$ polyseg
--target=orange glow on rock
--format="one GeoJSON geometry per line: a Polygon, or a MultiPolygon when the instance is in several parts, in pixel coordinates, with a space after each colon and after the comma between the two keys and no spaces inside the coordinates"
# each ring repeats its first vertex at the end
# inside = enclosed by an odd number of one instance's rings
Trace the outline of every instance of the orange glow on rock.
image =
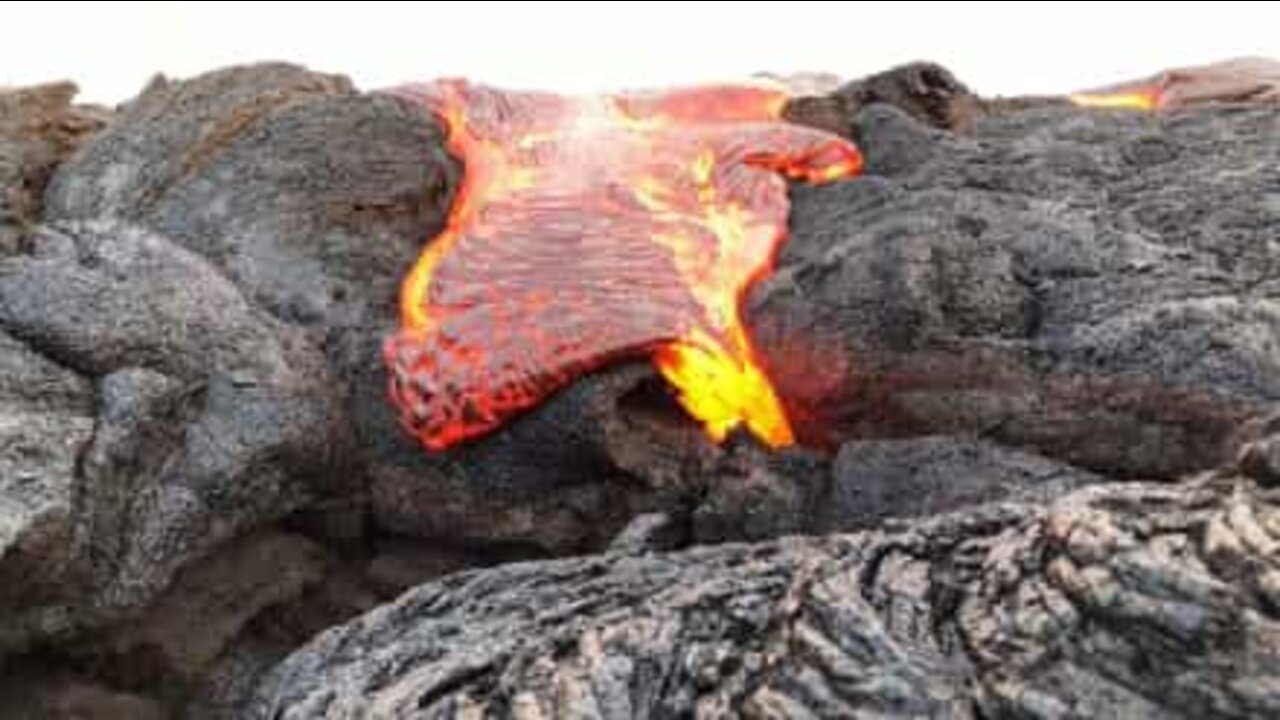
{"type": "Polygon", "coordinates": [[[823,183],[859,173],[863,160],[853,145],[834,135],[782,122],[783,91],[750,86],[719,86],[661,92],[575,98],[532,92],[509,92],[453,80],[399,89],[398,94],[425,103],[445,124],[450,150],[465,163],[465,173],[444,230],[428,244],[401,286],[401,328],[385,345],[393,398],[405,427],[431,450],[486,434],[583,374],[623,358],[650,357],[686,409],[716,441],[741,424],[774,448],[793,443],[791,426],[743,326],[739,306],[750,285],[767,274],[786,235],[787,179],[823,183]]]}
{"type": "Polygon", "coordinates": [[[1149,87],[1110,92],[1105,91],[1077,93],[1070,96],[1070,100],[1077,106],[1091,108],[1118,109],[1130,109],[1146,111],[1153,111],[1159,109],[1161,105],[1161,89],[1157,87],[1149,87]]]}

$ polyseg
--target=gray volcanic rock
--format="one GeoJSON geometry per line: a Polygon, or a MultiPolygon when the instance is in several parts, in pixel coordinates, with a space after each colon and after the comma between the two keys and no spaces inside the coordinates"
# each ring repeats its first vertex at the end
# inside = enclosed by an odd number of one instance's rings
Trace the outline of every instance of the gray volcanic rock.
{"type": "Polygon", "coordinates": [[[612,555],[515,565],[463,574],[417,588],[388,605],[324,634],[280,665],[263,685],[247,717],[293,720],[342,717],[661,717],[702,715],[760,717],[1267,717],[1280,711],[1280,618],[1277,614],[1274,549],[1280,513],[1274,498],[1245,480],[1227,478],[1172,487],[1138,484],[1080,490],[1046,507],[1014,504],[980,508],[916,523],[903,530],[717,547],[646,557],[612,555]]]}
{"type": "Polygon", "coordinates": [[[764,76],[786,86],[794,96],[785,108],[784,115],[790,121],[819,128],[858,139],[859,128],[856,118],[863,109],[875,105],[894,106],[927,126],[950,131],[965,133],[972,131],[983,109],[982,101],[945,68],[931,62],[913,62],[846,83],[826,75],[764,76]]]}
{"type": "Polygon", "coordinates": [[[979,116],[981,106],[978,97],[946,68],[931,62],[913,62],[849,82],[834,91],[832,95],[843,100],[850,111],[855,113],[874,104],[887,104],[898,108],[922,123],[938,128],[961,132],[971,131],[979,116]]]}
{"type": "MultiPolygon", "coordinates": [[[[14,644],[31,630],[14,621],[18,606],[42,606],[62,593],[74,531],[73,503],[75,498],[77,457],[93,433],[93,387],[89,381],[41,356],[0,331],[0,607],[5,609],[5,621],[0,624],[0,650],[14,644]]],[[[40,623],[54,632],[63,621],[53,612],[40,623]]]]}
{"type": "MultiPolygon", "coordinates": [[[[492,547],[519,558],[600,550],[637,514],[683,506],[706,489],[719,462],[717,450],[675,404],[649,367],[631,363],[585,378],[483,441],[461,446],[440,454],[428,454],[399,427],[381,382],[366,382],[360,440],[369,457],[370,495],[374,524],[397,535],[476,548],[492,547]]],[[[380,365],[373,377],[386,378],[380,365]]]]}
{"type": "MultiPolygon", "coordinates": [[[[327,532],[326,514],[362,531],[363,486],[348,379],[359,338],[383,333],[394,317],[395,286],[423,239],[439,226],[457,168],[443,152],[438,125],[424,111],[388,97],[359,95],[345,80],[279,64],[233,69],[178,83],[158,81],[55,170],[80,140],[67,92],[37,103],[43,89],[0,95],[0,178],[25,194],[12,242],[0,244],[0,447],[0,657],[35,647],[77,648],[77,653],[134,661],[146,654],[153,681],[198,683],[266,607],[298,600],[337,566],[295,551],[275,553],[285,569],[242,576],[245,537],[300,517],[327,532]],[[204,629],[180,646],[146,633],[198,621],[204,629]],[[43,157],[26,148],[43,137],[29,128],[44,128],[57,139],[43,157]],[[219,599],[217,585],[243,597],[235,603],[219,599]],[[22,164],[7,165],[12,147],[23,149],[22,164]]],[[[334,614],[335,620],[369,606],[367,597],[334,614]]]]}
{"type": "Polygon", "coordinates": [[[805,528],[810,533],[840,532],[881,526],[888,519],[925,518],[973,506],[997,502],[1015,501],[1041,506],[1073,489],[1100,482],[1104,479],[1061,463],[972,438],[937,436],[899,439],[851,441],[842,445],[831,467],[832,482],[805,528]]]}
{"type": "Polygon", "coordinates": [[[71,104],[77,89],[72,83],[55,83],[30,88],[12,89],[0,88],[0,255],[12,248],[26,228],[39,219],[42,210],[44,190],[49,177],[60,162],[106,123],[110,114],[102,109],[77,106],[71,104]]]}
{"type": "Polygon", "coordinates": [[[1241,432],[1242,436],[1250,439],[1242,446],[1236,463],[1241,473],[1253,479],[1260,484],[1269,487],[1280,485],[1280,413],[1276,413],[1261,420],[1241,432]]]}
{"type": "Polygon", "coordinates": [[[396,285],[424,241],[439,230],[459,170],[443,151],[440,130],[425,110],[389,96],[361,95],[342,77],[315,74],[289,65],[258,65],[227,69],[177,84],[158,80],[124,110],[117,122],[59,168],[47,194],[46,221],[118,218],[146,227],[207,258],[254,302],[282,319],[301,324],[350,325],[391,319],[396,285]]]}
{"type": "Polygon", "coordinates": [[[931,131],[893,108],[881,105],[864,109],[857,121],[868,162],[868,176],[824,188],[798,187],[793,194],[792,233],[776,273],[755,292],[750,316],[756,339],[810,440],[835,444],[851,437],[973,433],[1110,475],[1171,478],[1232,459],[1236,427],[1280,399],[1280,258],[1274,243],[1280,220],[1273,191],[1280,179],[1280,112],[1273,108],[1189,111],[1156,116],[1050,107],[990,117],[968,139],[931,131]]]}
{"type": "MultiPolygon", "coordinates": [[[[204,260],[147,232],[115,225],[93,224],[29,235],[30,252],[0,260],[0,326],[65,367],[97,380],[96,400],[81,400],[81,432],[56,435],[76,462],[50,454],[50,469],[61,467],[63,542],[44,545],[52,567],[70,564],[59,593],[6,608],[3,638],[43,633],[56,616],[71,629],[105,623],[141,609],[167,586],[176,571],[244,531],[281,518],[324,492],[342,466],[341,449],[349,444],[339,420],[340,404],[321,353],[303,335],[256,310],[204,260]]],[[[9,414],[19,433],[38,429],[9,414]]],[[[36,477],[57,478],[34,467],[36,477]]],[[[42,442],[47,453],[59,446],[42,442]]]]}

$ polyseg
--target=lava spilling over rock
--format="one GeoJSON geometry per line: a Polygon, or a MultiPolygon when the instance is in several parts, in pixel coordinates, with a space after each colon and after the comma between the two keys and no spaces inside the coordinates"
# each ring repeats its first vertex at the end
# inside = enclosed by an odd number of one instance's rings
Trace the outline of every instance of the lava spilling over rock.
{"type": "Polygon", "coordinates": [[[718,440],[741,422],[773,447],[793,441],[786,415],[759,363],[740,317],[740,301],[752,282],[767,273],[787,228],[786,178],[823,183],[856,174],[863,164],[856,148],[841,138],[780,121],[787,94],[777,90],[731,87],[573,99],[538,93],[510,93],[457,81],[399,91],[423,102],[445,120],[451,150],[465,162],[465,175],[444,233],[431,242],[405,282],[401,301],[402,331],[386,344],[394,397],[406,426],[429,448],[438,449],[491,430],[579,376],[614,360],[650,353],[664,377],[678,389],[680,401],[718,440]]]}
{"type": "MultiPolygon", "coordinates": [[[[799,78],[781,117],[855,140],[866,162],[857,177],[787,187],[787,232],[768,274],[748,282],[737,315],[800,443],[774,449],[739,431],[717,444],[674,398],[649,348],[581,375],[471,441],[426,453],[387,398],[386,338],[403,334],[404,277],[448,232],[471,168],[442,117],[418,97],[358,90],[346,79],[278,63],[231,68],[180,81],[159,78],[117,110],[77,106],[66,84],[0,92],[0,717],[224,720],[413,717],[1280,717],[1280,108],[1259,94],[1143,112],[1074,106],[1067,97],[982,99],[937,65],[918,63],[847,83],[799,78]]],[[[786,172],[723,161],[725,177],[774,186],[786,172]]],[[[680,300],[721,344],[702,303],[661,284],[657,297],[680,300]]],[[[443,257],[437,270],[455,292],[470,291],[469,270],[443,257]]],[[[636,118],[669,107],[673,94],[627,96],[636,118]]],[[[630,184],[616,202],[639,214],[630,184]]]]}

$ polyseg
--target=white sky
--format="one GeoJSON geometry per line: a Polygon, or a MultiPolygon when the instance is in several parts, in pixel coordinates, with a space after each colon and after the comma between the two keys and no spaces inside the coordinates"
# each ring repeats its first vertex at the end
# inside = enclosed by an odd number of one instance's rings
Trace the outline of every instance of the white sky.
{"type": "Polygon", "coordinates": [[[78,81],[85,100],[114,103],[134,95],[155,71],[180,78],[227,64],[266,59],[290,59],[318,70],[346,73],[365,89],[446,75],[464,75],[490,83],[574,92],[742,78],[759,71],[824,70],[851,78],[912,59],[934,59],[950,67],[964,81],[986,95],[1063,92],[1148,74],[1163,68],[1244,55],[1280,56],[1280,3],[1268,2],[709,2],[580,2],[0,2],[0,86],[67,78],[78,81]]]}

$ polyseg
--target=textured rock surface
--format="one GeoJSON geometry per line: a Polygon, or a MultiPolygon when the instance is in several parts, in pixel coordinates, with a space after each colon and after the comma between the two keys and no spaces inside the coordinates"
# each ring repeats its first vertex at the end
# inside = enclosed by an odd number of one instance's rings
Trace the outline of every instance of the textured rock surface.
{"type": "Polygon", "coordinates": [[[158,694],[171,706],[202,687],[205,676],[230,675],[236,658],[259,657],[264,668],[309,635],[386,597],[357,587],[346,593],[334,584],[349,564],[282,527],[291,523],[322,539],[360,540],[364,489],[349,379],[367,338],[379,338],[392,321],[396,283],[425,235],[438,226],[456,168],[443,152],[433,118],[396,99],[358,94],[345,80],[281,65],[229,69],[181,83],[157,81],[55,170],[82,137],[84,119],[63,90],[41,89],[0,96],[0,175],[5,189],[26,192],[13,207],[12,242],[0,243],[0,653],[19,669],[33,662],[25,651],[88,666],[117,686],[158,694]],[[249,639],[277,606],[318,618],[277,630],[259,653],[249,639]]]}
{"type": "Polygon", "coordinates": [[[344,432],[337,420],[339,401],[320,352],[300,333],[257,311],[201,258],[148,233],[115,225],[80,225],[63,232],[43,231],[28,236],[30,252],[0,260],[0,325],[61,364],[96,380],[96,416],[73,451],[80,457],[67,483],[75,500],[64,543],[47,549],[67,556],[75,582],[64,581],[61,595],[8,610],[5,631],[39,633],[57,618],[74,628],[114,619],[142,607],[170,582],[175,571],[244,531],[281,518],[324,491],[339,465],[344,432]]]}
{"type": "Polygon", "coordinates": [[[807,533],[826,533],[874,527],[892,518],[923,518],[979,504],[1017,500],[1032,505],[1042,505],[1072,489],[1100,482],[1101,478],[1063,464],[982,441],[949,437],[925,437],[908,439],[852,441],[843,445],[832,463],[830,489],[824,493],[805,526],[807,533]]]}
{"type": "Polygon", "coordinates": [[[1276,193],[1280,175],[1280,113],[1270,107],[1188,111],[1160,117],[1049,107],[987,118],[971,137],[961,138],[925,128],[893,108],[875,105],[857,117],[870,174],[849,183],[794,190],[792,235],[777,273],[756,292],[753,319],[758,344],[770,358],[783,391],[818,438],[969,432],[1115,476],[1169,477],[1222,463],[1234,456],[1233,434],[1240,423],[1280,399],[1280,305],[1277,301],[1276,193]]]}
{"type": "Polygon", "coordinates": [[[342,326],[385,320],[403,269],[416,257],[418,244],[437,230],[448,202],[456,168],[443,152],[439,130],[423,110],[391,97],[358,94],[344,78],[315,74],[288,65],[259,65],[216,72],[187,82],[152,84],[109,129],[61,167],[47,194],[47,222],[112,218],[142,225],[208,259],[252,301],[283,320],[306,325],[342,326]]]}
{"type": "MultiPolygon", "coordinates": [[[[30,350],[10,336],[0,333],[0,606],[5,608],[5,622],[0,623],[0,649],[15,642],[30,631],[14,621],[14,608],[29,605],[40,606],[62,593],[74,531],[73,512],[77,456],[94,431],[92,383],[30,350]]],[[[47,623],[56,627],[60,619],[49,616],[47,623]]]]}
{"type": "Polygon", "coordinates": [[[960,136],[937,110],[970,97],[962,86],[921,66],[861,82],[863,101],[827,100],[828,119],[859,140],[868,158],[868,176],[827,188],[794,190],[791,237],[777,274],[752,297],[753,332],[804,434],[823,450],[768,454],[742,437],[713,448],[646,366],[616,366],[578,382],[485,441],[430,457],[396,426],[378,348],[395,323],[395,288],[425,238],[437,230],[460,168],[442,151],[438,126],[420,108],[291,66],[265,65],[153,85],[113,116],[72,106],[64,89],[0,93],[0,354],[0,716],[240,718],[273,707],[304,718],[320,707],[449,714],[475,705],[532,716],[562,708],[609,716],[703,708],[773,716],[867,713],[955,716],[1268,716],[1276,713],[1277,509],[1280,380],[1279,111],[1243,106],[1161,114],[1087,113],[1053,102],[1002,102],[960,136]],[[309,638],[428,580],[398,601],[328,634],[272,670],[309,638]],[[780,541],[772,538],[853,530],[862,534],[780,541]],[[459,569],[531,561],[442,578],[459,569]]]}
{"type": "Polygon", "coordinates": [[[764,717],[844,717],[862,715],[967,717],[1264,717],[1280,711],[1274,545],[1280,537],[1280,509],[1271,496],[1234,477],[1177,486],[1125,485],[1079,491],[1049,506],[1007,504],[922,522],[905,530],[701,549],[644,558],[617,555],[507,566],[424,585],[385,607],[323,635],[277,668],[258,696],[253,716],[261,718],[555,716],[616,717],[693,715],[764,717]]]}
{"type": "Polygon", "coordinates": [[[14,90],[0,89],[0,253],[13,246],[25,228],[38,219],[42,210],[45,185],[57,165],[81,143],[104,125],[111,114],[104,110],[75,106],[71,103],[77,89],[70,83],[57,83],[14,90]]]}
{"type": "Polygon", "coordinates": [[[863,109],[875,105],[886,105],[896,107],[926,125],[955,132],[968,132],[973,129],[981,112],[982,104],[976,95],[946,69],[934,63],[914,62],[847,83],[833,82],[822,76],[807,78],[772,77],[791,89],[796,97],[787,105],[786,116],[794,122],[810,125],[848,136],[857,137],[856,115],[863,109]]]}
{"type": "MultiPolygon", "coordinates": [[[[521,557],[580,552],[603,547],[635,514],[679,506],[701,491],[718,461],[713,447],[670,399],[648,367],[631,365],[613,369],[581,381],[483,442],[464,446],[445,454],[427,455],[416,441],[401,431],[385,398],[385,387],[372,380],[365,384],[364,407],[370,411],[369,422],[360,426],[362,445],[368,449],[371,505],[374,524],[394,534],[465,546],[498,548],[521,557]]],[[[373,377],[386,379],[380,369],[373,377]]]]}

